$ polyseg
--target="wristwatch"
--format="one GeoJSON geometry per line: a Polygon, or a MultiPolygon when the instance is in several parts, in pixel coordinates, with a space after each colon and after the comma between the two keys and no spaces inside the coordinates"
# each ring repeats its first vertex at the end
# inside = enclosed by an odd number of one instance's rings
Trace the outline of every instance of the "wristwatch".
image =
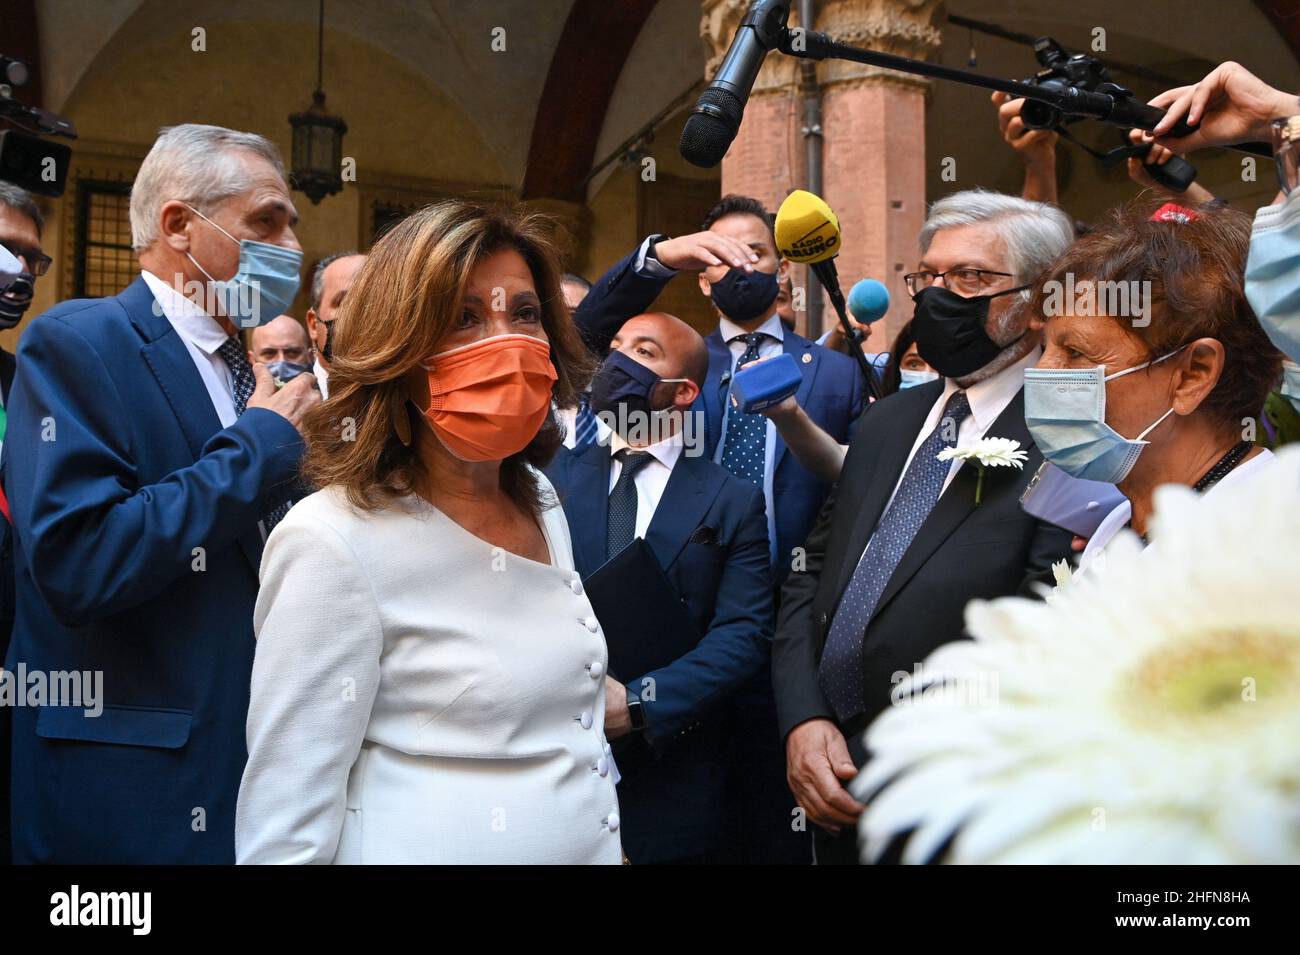
{"type": "Polygon", "coordinates": [[[638,694],[628,687],[626,690],[627,704],[632,730],[637,732],[645,730],[646,718],[643,703],[638,694]]]}
{"type": "Polygon", "coordinates": [[[1283,192],[1288,195],[1300,185],[1300,115],[1278,119],[1271,124],[1276,167],[1280,186],[1283,192]]]}

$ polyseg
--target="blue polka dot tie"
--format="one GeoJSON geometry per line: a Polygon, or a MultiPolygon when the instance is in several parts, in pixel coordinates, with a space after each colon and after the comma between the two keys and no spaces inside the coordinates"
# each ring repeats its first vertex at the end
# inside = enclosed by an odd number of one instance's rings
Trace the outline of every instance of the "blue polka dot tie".
{"type": "MultiPolygon", "coordinates": [[[[233,337],[226,340],[217,350],[217,354],[226,364],[231,374],[233,383],[232,396],[237,416],[242,416],[255,389],[255,377],[251,365],[248,361],[242,343],[238,337],[233,337]]],[[[267,536],[289,511],[293,502],[286,502],[274,508],[262,519],[267,536]]]]}
{"type": "MultiPolygon", "coordinates": [[[[762,490],[764,482],[767,426],[767,418],[759,413],[742,413],[728,404],[726,433],[721,461],[722,466],[732,474],[749,481],[762,490]]],[[[757,360],[760,356],[760,347],[763,340],[771,336],[757,332],[742,336],[736,336],[732,341],[744,338],[746,349],[737,361],[735,367],[738,372],[745,363],[757,360]]]]}
{"type": "Polygon", "coordinates": [[[917,449],[890,504],[871,537],[865,551],[843,593],[833,618],[819,668],[819,684],[843,725],[865,710],[863,679],[863,644],[869,622],[888,581],[939,498],[952,462],[936,460],[941,450],[955,446],[960,424],[971,412],[965,392],[957,391],[948,401],[937,426],[917,449]]]}

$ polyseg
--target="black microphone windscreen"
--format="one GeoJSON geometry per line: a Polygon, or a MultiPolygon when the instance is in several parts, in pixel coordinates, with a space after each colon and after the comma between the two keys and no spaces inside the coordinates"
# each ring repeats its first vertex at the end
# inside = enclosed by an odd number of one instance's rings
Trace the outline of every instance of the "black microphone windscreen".
{"type": "Polygon", "coordinates": [[[723,158],[733,141],[740,124],[744,106],[741,100],[726,89],[710,87],[704,90],[699,97],[696,111],[691,114],[684,125],[679,145],[679,152],[689,163],[704,168],[714,168],[723,158]],[[710,111],[701,111],[699,107],[711,107],[710,111]]]}

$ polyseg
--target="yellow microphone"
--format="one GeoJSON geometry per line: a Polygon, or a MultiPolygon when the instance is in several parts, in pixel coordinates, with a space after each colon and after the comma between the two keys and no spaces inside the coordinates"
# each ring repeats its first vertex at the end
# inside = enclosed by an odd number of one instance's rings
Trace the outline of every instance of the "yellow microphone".
{"type": "Polygon", "coordinates": [[[881,396],[876,379],[861,347],[862,333],[849,323],[843,294],[840,288],[834,259],[841,249],[841,232],[838,217],[821,197],[803,190],[794,190],[783,201],[777,213],[774,230],[778,250],[783,257],[792,262],[808,265],[826,290],[836,311],[850,349],[866,381],[868,392],[874,399],[881,396]]]}
{"type": "Polygon", "coordinates": [[[841,236],[838,218],[825,201],[815,194],[802,190],[794,190],[783,201],[778,211],[775,224],[776,242],[781,255],[790,261],[802,264],[821,263],[834,257],[840,250],[841,236]]]}

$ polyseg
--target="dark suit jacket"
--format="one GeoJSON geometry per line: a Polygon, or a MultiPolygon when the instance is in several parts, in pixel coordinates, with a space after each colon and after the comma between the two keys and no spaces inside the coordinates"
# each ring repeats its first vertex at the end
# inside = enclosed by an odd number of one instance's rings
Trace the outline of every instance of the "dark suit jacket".
{"type": "MultiPolygon", "coordinates": [[[[761,492],[706,459],[680,455],[644,536],[702,638],[695,649],[659,670],[630,676],[626,684],[635,690],[652,678],[656,698],[645,701],[648,746],[623,748],[617,762],[623,777],[619,787],[623,845],[632,862],[658,862],[705,854],[717,845],[725,819],[724,768],[728,740],[718,717],[720,703],[760,668],[767,655],[774,617],[766,522],[761,492]]],[[[563,503],[573,542],[576,566],[584,579],[605,562],[608,494],[611,457],[608,445],[595,444],[577,452],[561,451],[547,472],[563,503]]]]}
{"type": "MultiPolygon", "coordinates": [[[[9,522],[0,515],[0,665],[5,661],[14,619],[14,597],[13,536],[9,522]]],[[[11,861],[9,796],[10,780],[10,749],[11,721],[9,707],[0,707],[0,866],[11,861]]],[[[16,365],[12,354],[0,348],[0,395],[7,407],[16,365]]]]}
{"type": "MultiPolygon", "coordinates": [[[[838,442],[847,444],[866,403],[863,378],[853,359],[819,345],[790,331],[784,333],[784,351],[794,356],[804,378],[796,397],[809,416],[838,442]]],[[[603,358],[611,340],[626,320],[647,310],[668,280],[637,275],[634,252],[615,265],[597,281],[572,317],[593,351],[603,358]]],[[[796,460],[778,434],[774,447],[775,551],[774,578],[779,584],[791,567],[793,549],[802,545],[830,488],[796,460]]],[[[706,456],[713,459],[720,439],[733,357],[717,329],[705,337],[709,352],[709,376],[691,412],[704,416],[706,456]]]]}
{"type": "Polygon", "coordinates": [[[244,736],[254,644],[252,621],[262,544],[257,521],[289,496],[304,444],[295,429],[275,412],[252,408],[224,430],[186,346],[160,311],[142,278],[116,297],[63,302],[34,320],[22,338],[5,442],[5,485],[14,518],[17,612],[8,664],[25,663],[28,669],[102,672],[103,713],[89,718],[77,705],[14,709],[13,785],[14,853],[18,862],[99,863],[234,863],[234,806],[246,754],[244,736]]]}
{"type": "MultiPolygon", "coordinates": [[[[963,636],[963,611],[968,601],[1028,592],[1030,581],[1051,579],[1050,564],[1070,554],[1070,534],[1025,514],[1018,497],[1042,460],[1024,423],[1022,391],[1018,393],[988,431],[987,436],[1017,439],[1029,455],[1022,469],[990,468],[985,475],[981,505],[975,506],[976,465],[964,464],[937,502],[889,580],[866,630],[862,679],[868,709],[863,717],[840,729],[854,735],[889,705],[896,671],[909,672],[939,645],[963,636]]],[[[808,542],[808,570],[790,574],[782,590],[780,619],[773,647],[773,674],[782,736],[809,718],[836,718],[818,685],[817,672],[827,634],[841,596],[881,516],[921,427],[944,387],[943,379],[890,396],[874,404],[857,429],[836,490],[823,508],[808,542]]]]}

